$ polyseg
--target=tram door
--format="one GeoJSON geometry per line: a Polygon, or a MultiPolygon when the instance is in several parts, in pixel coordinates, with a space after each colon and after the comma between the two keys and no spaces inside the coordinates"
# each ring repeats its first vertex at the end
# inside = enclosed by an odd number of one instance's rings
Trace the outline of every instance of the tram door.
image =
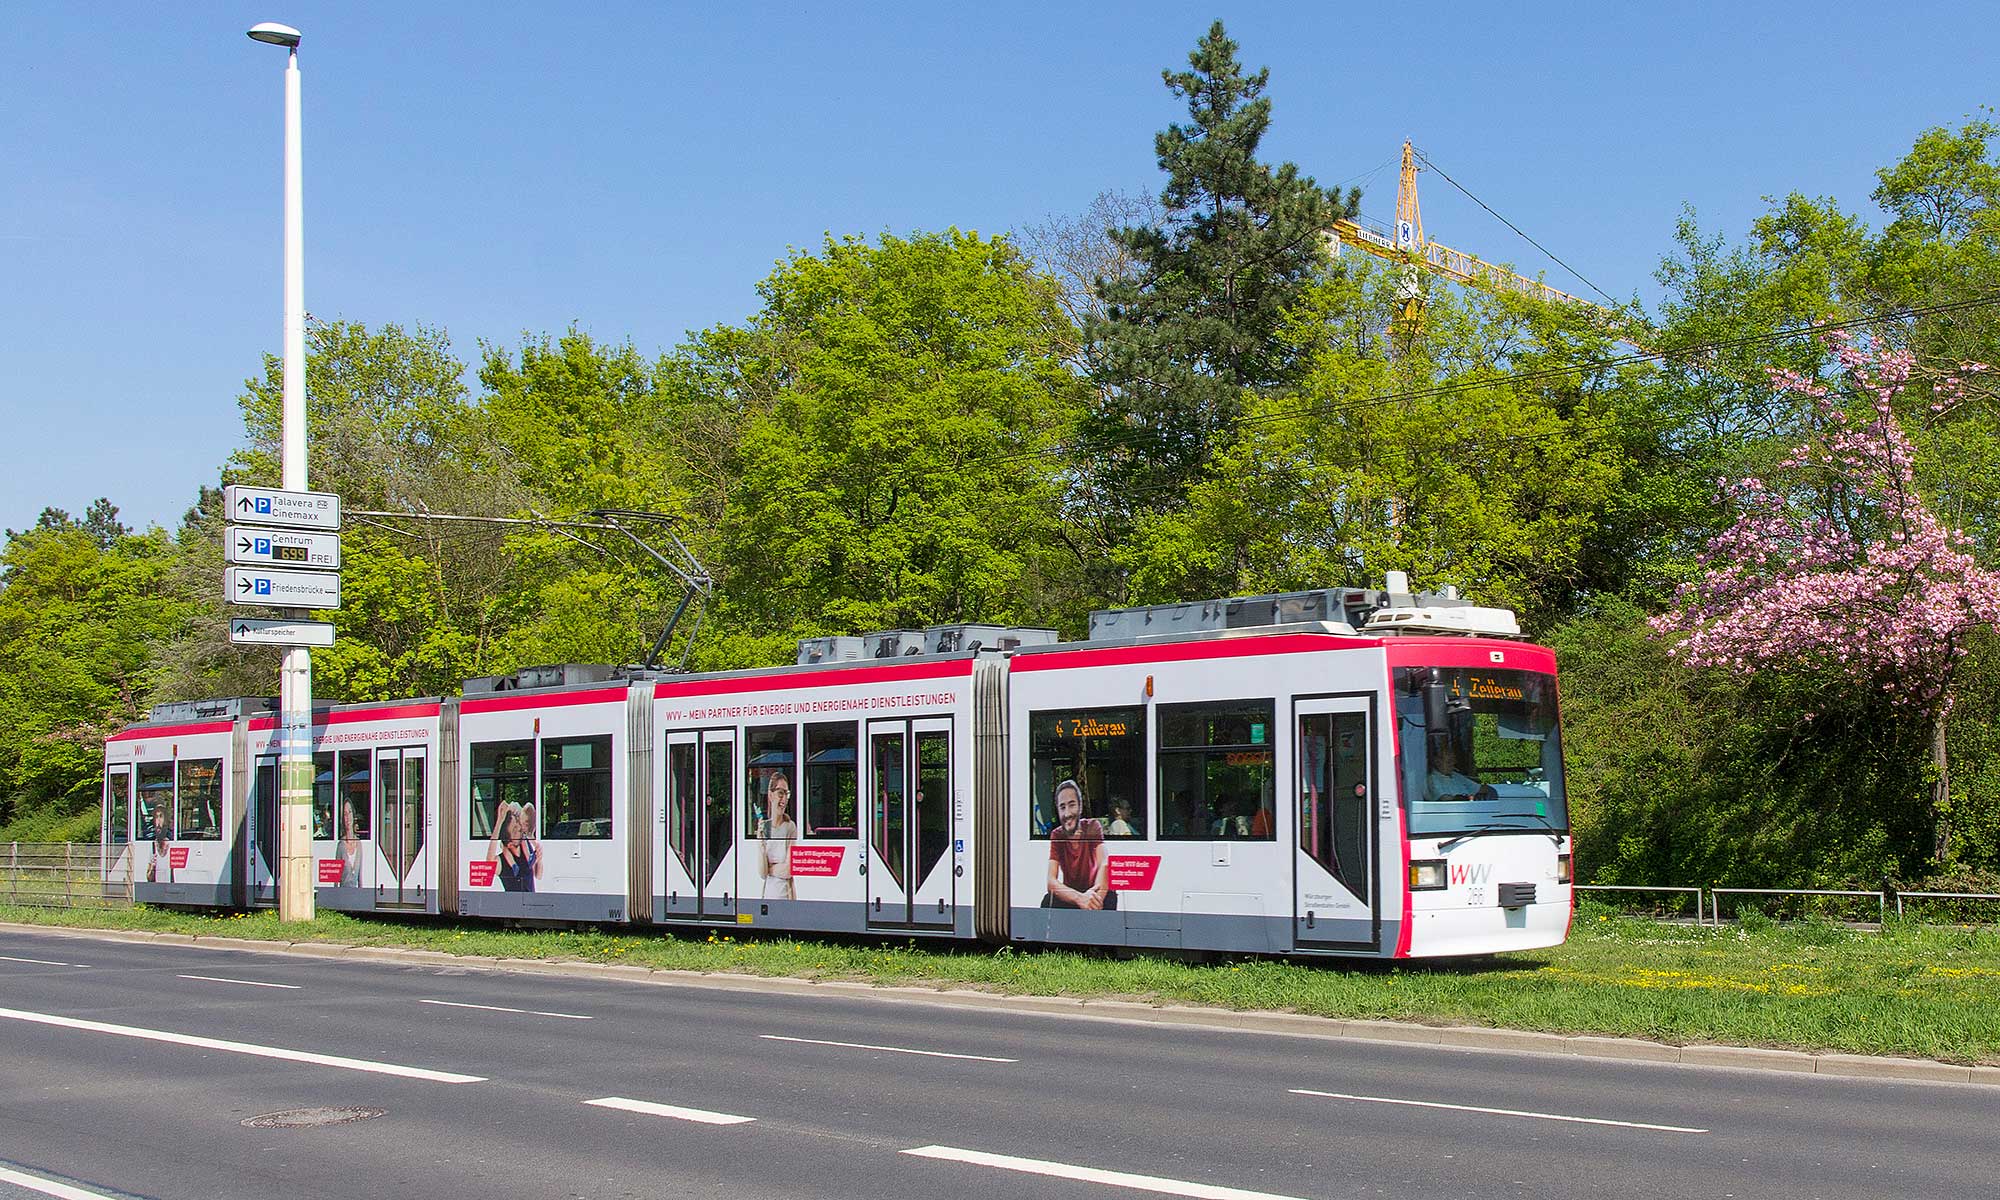
{"type": "Polygon", "coordinates": [[[383,861],[378,864],[376,903],[380,906],[421,906],[425,903],[424,888],[427,862],[425,785],[427,760],[425,748],[378,749],[375,760],[376,804],[376,845],[383,861]]]}
{"type": "Polygon", "coordinates": [[[867,790],[869,813],[867,921],[870,926],[951,927],[956,918],[952,847],[956,833],[953,808],[950,722],[945,720],[870,722],[867,790]]]}
{"type": "Polygon", "coordinates": [[[1295,811],[1298,815],[1294,936],[1301,947],[1377,948],[1380,940],[1379,823],[1376,818],[1389,799],[1381,790],[1373,748],[1374,697],[1364,695],[1296,701],[1294,711],[1295,811]]]}
{"type": "Polygon", "coordinates": [[[278,756],[260,756],[254,760],[248,832],[249,838],[248,880],[251,904],[276,904],[276,878],[280,855],[280,834],[277,820],[278,808],[278,756]]]}
{"type": "Polygon", "coordinates": [[[102,856],[101,877],[107,885],[125,879],[121,872],[132,860],[128,858],[132,816],[132,773],[129,765],[121,764],[107,767],[102,822],[102,856]]]}
{"type": "Polygon", "coordinates": [[[734,855],[734,793],[736,742],[734,730],[670,734],[666,753],[665,825],[660,878],[666,899],[665,916],[692,919],[734,918],[737,910],[736,868],[734,855]]]}

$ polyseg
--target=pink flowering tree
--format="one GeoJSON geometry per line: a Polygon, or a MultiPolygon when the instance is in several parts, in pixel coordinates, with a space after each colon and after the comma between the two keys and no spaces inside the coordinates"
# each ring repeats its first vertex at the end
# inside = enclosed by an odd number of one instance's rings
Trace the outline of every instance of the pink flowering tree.
{"type": "MultiPolygon", "coordinates": [[[[1781,461],[1767,478],[1725,479],[1723,491],[1738,514],[1733,524],[1707,546],[1700,576],[1680,588],[1672,610],[1651,620],[1655,632],[1679,637],[1673,652],[1683,662],[1744,675],[1772,668],[1812,671],[1875,690],[1896,708],[1928,726],[1932,766],[1933,853],[1941,860],[1948,853],[1950,797],[1945,735],[1955,670],[1971,633],[2000,619],[2000,574],[1980,566],[1965,535],[1943,524],[1918,489],[1911,444],[1900,420],[1915,367],[1908,352],[1880,347],[1865,349],[1838,335],[1828,342],[1844,378],[1839,388],[1787,371],[1772,371],[1773,388],[1811,403],[1818,431],[1781,461]]],[[[1928,380],[1928,419],[1940,419],[1965,400],[1968,380],[1987,370],[1982,364],[1968,364],[1928,380]]]]}

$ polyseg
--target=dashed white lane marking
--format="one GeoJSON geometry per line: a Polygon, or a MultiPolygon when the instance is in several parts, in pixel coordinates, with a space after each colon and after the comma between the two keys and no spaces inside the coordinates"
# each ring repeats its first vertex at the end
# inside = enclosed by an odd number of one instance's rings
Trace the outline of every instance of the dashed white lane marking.
{"type": "Polygon", "coordinates": [[[113,1200],[109,1196],[69,1184],[6,1168],[0,1166],[0,1181],[64,1200],[113,1200]]]}
{"type": "Polygon", "coordinates": [[[435,1082],[456,1084],[483,1082],[485,1077],[260,1045],[4,1008],[0,1008],[0,1018],[185,1046],[435,1082]]]}
{"type": "Polygon", "coordinates": [[[902,1150],[902,1154],[990,1167],[1022,1173],[1069,1179],[1201,1200],[1300,1200],[1296,1197],[1198,1182],[1137,1174],[937,1145],[902,1150]]]}
{"type": "Polygon", "coordinates": [[[1295,1094],[1318,1097],[1516,1117],[1690,1134],[1707,1134],[1709,1129],[1646,1123],[1558,1114],[1361,1095],[1345,1094],[1296,1088],[1289,1090],[1295,1094]]]}
{"type": "Polygon", "coordinates": [[[277,989],[302,990],[301,985],[296,985],[223,977],[216,977],[193,974],[177,974],[177,978],[192,980],[243,985],[277,989]]]}
{"type": "Polygon", "coordinates": [[[34,958],[20,957],[5,955],[0,955],[0,960],[39,965],[70,966],[78,966],[83,965],[34,958]]]}
{"type": "Polygon", "coordinates": [[[943,1058],[998,1063],[1018,1063],[1019,1059],[910,1048],[765,1034],[757,1036],[765,1040],[828,1046],[943,1058]]]}
{"type": "Polygon", "coordinates": [[[549,1011],[531,1010],[499,1006],[429,999],[420,999],[420,1003],[461,1008],[578,1020],[592,1020],[592,1016],[549,1011]]]}
{"type": "Polygon", "coordinates": [[[583,1101],[586,1105],[714,1125],[735,1125],[753,1122],[756,1118],[613,1096],[583,1101]]]}

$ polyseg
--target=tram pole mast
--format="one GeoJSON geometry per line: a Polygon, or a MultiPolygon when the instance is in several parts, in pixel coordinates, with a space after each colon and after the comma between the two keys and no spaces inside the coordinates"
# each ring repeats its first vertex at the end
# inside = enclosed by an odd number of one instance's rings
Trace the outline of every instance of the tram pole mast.
{"type": "MultiPolygon", "coordinates": [[[[260,23],[247,32],[252,39],[286,48],[284,135],[284,275],[282,488],[291,492],[307,490],[302,207],[301,88],[298,53],[301,36],[298,30],[274,23],[260,23]]],[[[311,834],[313,782],[311,744],[312,684],[310,650],[295,645],[284,651],[280,683],[281,748],[279,768],[279,839],[278,910],[281,921],[309,921],[314,918],[314,888],[311,834]]]]}

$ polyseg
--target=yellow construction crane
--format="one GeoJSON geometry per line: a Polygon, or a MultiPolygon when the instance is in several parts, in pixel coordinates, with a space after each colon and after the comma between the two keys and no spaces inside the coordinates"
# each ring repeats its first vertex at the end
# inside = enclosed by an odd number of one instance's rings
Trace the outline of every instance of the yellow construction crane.
{"type": "Polygon", "coordinates": [[[1406,267],[1398,293],[1398,322],[1408,333],[1420,328],[1425,300],[1416,272],[1421,267],[1460,283],[1520,293],[1548,303],[1579,305],[1614,318],[1618,315],[1601,306],[1425,237],[1419,210],[1416,179],[1418,157],[1410,140],[1403,145],[1397,197],[1397,219],[1393,232],[1355,220],[1336,220],[1331,236],[1335,255],[1347,245],[1406,267]]]}

